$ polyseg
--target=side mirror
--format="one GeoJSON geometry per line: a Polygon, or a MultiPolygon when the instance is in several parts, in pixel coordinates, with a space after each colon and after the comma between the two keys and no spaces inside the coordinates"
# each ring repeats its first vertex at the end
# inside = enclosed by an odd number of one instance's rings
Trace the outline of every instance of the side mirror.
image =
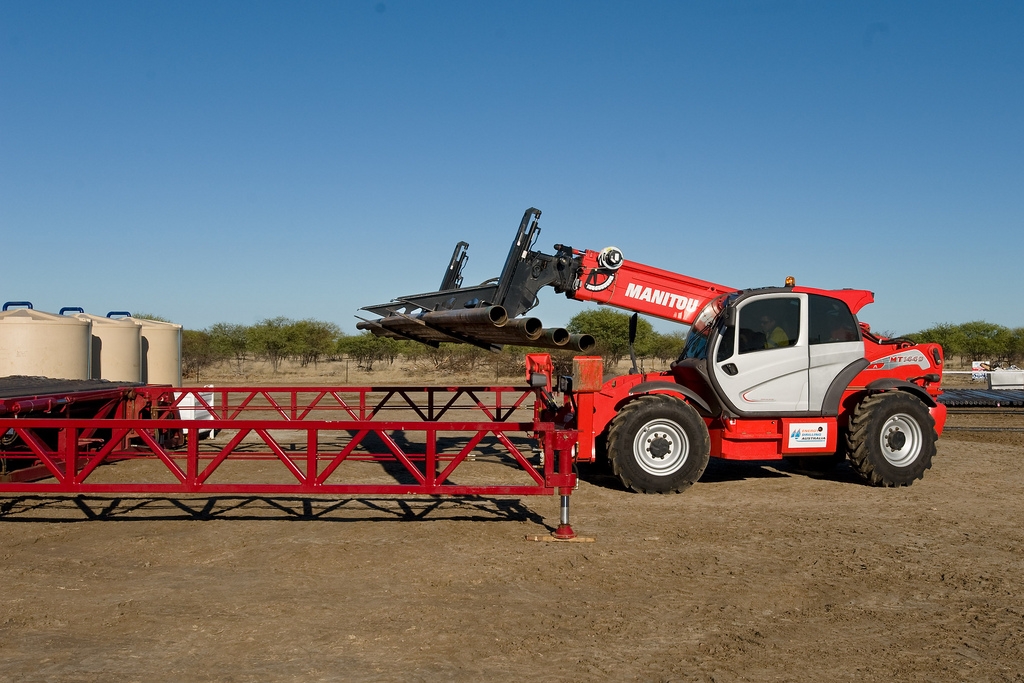
{"type": "Polygon", "coordinates": [[[737,318],[737,312],[735,306],[728,306],[724,311],[723,315],[723,319],[726,326],[735,327],[737,318]]]}

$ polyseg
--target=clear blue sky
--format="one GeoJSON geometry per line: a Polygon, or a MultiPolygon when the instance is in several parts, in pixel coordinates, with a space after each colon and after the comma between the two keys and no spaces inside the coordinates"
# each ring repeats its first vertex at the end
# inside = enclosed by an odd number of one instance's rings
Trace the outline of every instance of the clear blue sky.
{"type": "MultiPolygon", "coordinates": [[[[379,2],[55,2],[3,0],[0,5],[0,300],[31,300],[41,311],[79,305],[96,314],[118,309],[158,314],[193,328],[279,316],[333,320],[352,333],[358,307],[436,288],[456,240],[471,242],[467,285],[497,275],[522,212],[530,205],[543,210],[541,247],[559,242],[582,248],[621,247],[627,258],[736,287],[779,285],[790,274],[803,286],[871,288],[877,300],[860,315],[876,329],[907,333],[937,323],[983,319],[1014,327],[1024,320],[1024,2],[379,2]]],[[[584,307],[548,290],[537,312],[547,325],[563,324],[584,307]]]]}

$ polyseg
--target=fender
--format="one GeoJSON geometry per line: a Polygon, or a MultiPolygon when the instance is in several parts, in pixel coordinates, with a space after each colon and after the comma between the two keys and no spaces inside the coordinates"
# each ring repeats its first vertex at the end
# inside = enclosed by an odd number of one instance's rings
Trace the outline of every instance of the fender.
{"type": "Polygon", "coordinates": [[[629,394],[631,396],[650,393],[657,391],[666,391],[682,395],[689,401],[699,406],[705,413],[709,414],[712,412],[709,406],[703,399],[690,389],[682,385],[676,383],[664,381],[647,381],[636,385],[630,389],[629,394]]]}
{"type": "Polygon", "coordinates": [[[848,386],[859,373],[871,363],[865,357],[851,363],[836,376],[826,392],[821,409],[822,416],[838,417],[841,400],[848,386]]]}
{"type": "Polygon", "coordinates": [[[868,384],[866,388],[869,392],[880,392],[894,389],[907,392],[912,394],[923,401],[928,408],[933,408],[938,405],[934,398],[925,390],[917,384],[904,380],[893,378],[882,378],[874,381],[868,384]]]}

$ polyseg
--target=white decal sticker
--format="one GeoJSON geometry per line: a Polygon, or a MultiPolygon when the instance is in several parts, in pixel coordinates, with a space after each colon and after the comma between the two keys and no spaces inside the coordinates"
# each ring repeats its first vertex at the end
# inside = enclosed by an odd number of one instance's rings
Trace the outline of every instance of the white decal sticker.
{"type": "Polygon", "coordinates": [[[926,356],[920,350],[909,350],[909,351],[892,354],[878,358],[872,361],[867,369],[870,370],[886,370],[902,366],[914,365],[926,370],[931,366],[926,356]]]}
{"type": "Polygon", "coordinates": [[[788,448],[823,448],[827,446],[828,438],[828,423],[792,423],[789,428],[788,448]]]}
{"type": "Polygon", "coordinates": [[[601,270],[593,270],[588,276],[583,289],[594,292],[599,292],[611,286],[615,279],[615,274],[606,272],[601,270]]]}
{"type": "Polygon", "coordinates": [[[625,296],[636,300],[649,302],[692,315],[696,312],[701,302],[700,300],[661,290],[631,283],[626,287],[625,296]]]}

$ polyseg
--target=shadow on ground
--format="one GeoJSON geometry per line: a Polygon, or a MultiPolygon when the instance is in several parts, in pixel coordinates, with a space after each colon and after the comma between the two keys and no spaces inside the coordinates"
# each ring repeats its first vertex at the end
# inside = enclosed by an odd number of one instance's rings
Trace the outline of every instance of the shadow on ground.
{"type": "Polygon", "coordinates": [[[175,498],[159,496],[106,497],[96,496],[48,496],[26,495],[13,497],[0,502],[0,523],[31,522],[72,523],[78,522],[193,521],[238,521],[261,520],[300,522],[417,522],[463,521],[494,522],[526,521],[550,529],[543,517],[526,506],[519,500],[473,496],[456,499],[361,497],[326,499],[309,497],[255,496],[220,496],[189,498],[175,498]]]}
{"type": "MultiPolygon", "coordinates": [[[[714,484],[759,479],[774,479],[794,477],[801,477],[855,484],[865,483],[850,466],[848,462],[843,462],[827,472],[814,472],[803,469],[795,463],[788,461],[733,461],[711,458],[697,485],[714,484]]],[[[612,471],[610,466],[602,462],[578,466],[580,479],[595,486],[612,490],[627,491],[619,479],[612,471]]]]}

